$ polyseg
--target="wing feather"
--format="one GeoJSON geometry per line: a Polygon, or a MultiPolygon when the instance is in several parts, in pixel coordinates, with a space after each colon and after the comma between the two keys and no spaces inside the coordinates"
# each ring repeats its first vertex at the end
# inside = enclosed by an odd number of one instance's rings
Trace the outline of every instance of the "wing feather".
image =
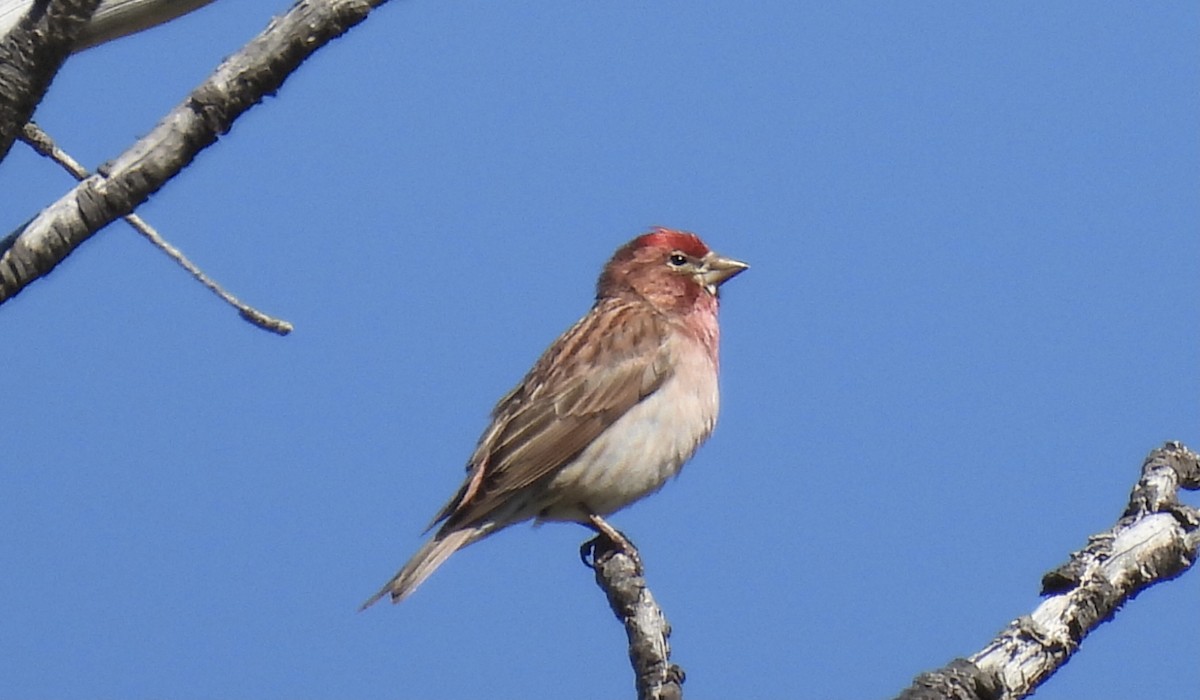
{"type": "Polygon", "coordinates": [[[624,413],[658,389],[672,372],[667,343],[668,321],[641,301],[620,299],[602,300],[582,319],[551,345],[518,387],[501,399],[493,413],[493,420],[468,463],[468,478],[454,498],[442,509],[433,524],[446,519],[445,528],[451,529],[483,522],[505,505],[514,493],[553,476],[624,413]]]}

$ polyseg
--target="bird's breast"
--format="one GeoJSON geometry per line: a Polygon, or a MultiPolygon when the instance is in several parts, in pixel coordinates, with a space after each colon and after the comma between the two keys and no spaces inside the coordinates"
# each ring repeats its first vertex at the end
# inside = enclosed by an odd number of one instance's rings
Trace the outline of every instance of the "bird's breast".
{"type": "Polygon", "coordinates": [[[712,432],[717,416],[719,403],[716,360],[695,338],[675,337],[673,372],[657,390],[632,407],[603,432],[549,482],[540,519],[575,520],[586,519],[585,508],[596,514],[608,515],[659,489],[670,477],[674,476],[712,432]]]}

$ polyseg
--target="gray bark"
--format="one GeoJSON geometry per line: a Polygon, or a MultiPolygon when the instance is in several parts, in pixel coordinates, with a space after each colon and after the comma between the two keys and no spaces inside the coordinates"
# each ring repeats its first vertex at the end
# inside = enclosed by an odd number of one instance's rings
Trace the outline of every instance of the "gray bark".
{"type": "Polygon", "coordinates": [[[40,0],[31,4],[29,12],[23,15],[11,30],[0,39],[0,160],[4,159],[25,123],[29,120],[98,4],[100,0],[40,0]]]}
{"type": "Polygon", "coordinates": [[[590,553],[597,583],[605,593],[612,610],[626,629],[629,656],[634,672],[638,700],[682,700],[682,687],[685,677],[682,668],[670,662],[670,625],[646,584],[639,556],[630,542],[631,553],[625,551],[606,537],[602,535],[586,543],[580,553],[590,553]]]}

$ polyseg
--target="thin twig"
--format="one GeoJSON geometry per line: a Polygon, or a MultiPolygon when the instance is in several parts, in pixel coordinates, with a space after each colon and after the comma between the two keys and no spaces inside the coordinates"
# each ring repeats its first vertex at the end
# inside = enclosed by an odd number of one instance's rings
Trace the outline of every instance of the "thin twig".
{"type": "MultiPolygon", "coordinates": [[[[272,317],[247,305],[228,292],[208,276],[179,250],[168,242],[150,225],[136,214],[131,213],[123,217],[127,223],[186,270],[197,280],[227,303],[236,308],[243,319],[265,330],[282,335],[288,335],[294,328],[290,322],[272,317]]],[[[59,147],[50,135],[31,121],[24,125],[20,138],[40,154],[54,160],[78,180],[82,181],[91,174],[77,161],[59,147]]]]}

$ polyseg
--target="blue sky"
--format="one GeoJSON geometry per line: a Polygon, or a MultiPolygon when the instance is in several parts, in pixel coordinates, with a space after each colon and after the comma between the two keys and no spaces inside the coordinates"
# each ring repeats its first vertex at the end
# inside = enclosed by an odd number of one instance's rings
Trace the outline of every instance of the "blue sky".
{"type": "MultiPolygon", "coordinates": [[[[875,698],[895,695],[917,674],[978,650],[1009,621],[1037,606],[1039,577],[1119,516],[1146,452],[1172,438],[1200,447],[1196,260],[1200,254],[1200,7],[1193,3],[872,3],[392,2],[312,60],[138,212],[240,297],[297,325],[287,339],[250,328],[123,224],[112,225],[1,310],[8,398],[0,472],[1,696],[14,698],[627,697],[633,692],[622,632],[575,553],[586,533],[576,526],[517,527],[457,555],[403,606],[355,610],[419,546],[421,530],[454,489],[491,405],[590,303],[595,277],[611,250],[652,224],[694,229],[715,248],[754,265],[723,296],[722,416],[713,439],[664,491],[612,519],[641,546],[651,584],[675,628],[675,660],[688,671],[687,698],[875,698]]],[[[176,23],[73,57],[37,113],[37,120],[88,167],[116,156],[287,4],[222,0],[176,23]]],[[[1200,684],[1200,573],[1148,590],[1094,635],[1037,697],[1188,699],[1200,684]]],[[[8,231],[68,188],[68,177],[18,145],[0,170],[8,231]]]]}

